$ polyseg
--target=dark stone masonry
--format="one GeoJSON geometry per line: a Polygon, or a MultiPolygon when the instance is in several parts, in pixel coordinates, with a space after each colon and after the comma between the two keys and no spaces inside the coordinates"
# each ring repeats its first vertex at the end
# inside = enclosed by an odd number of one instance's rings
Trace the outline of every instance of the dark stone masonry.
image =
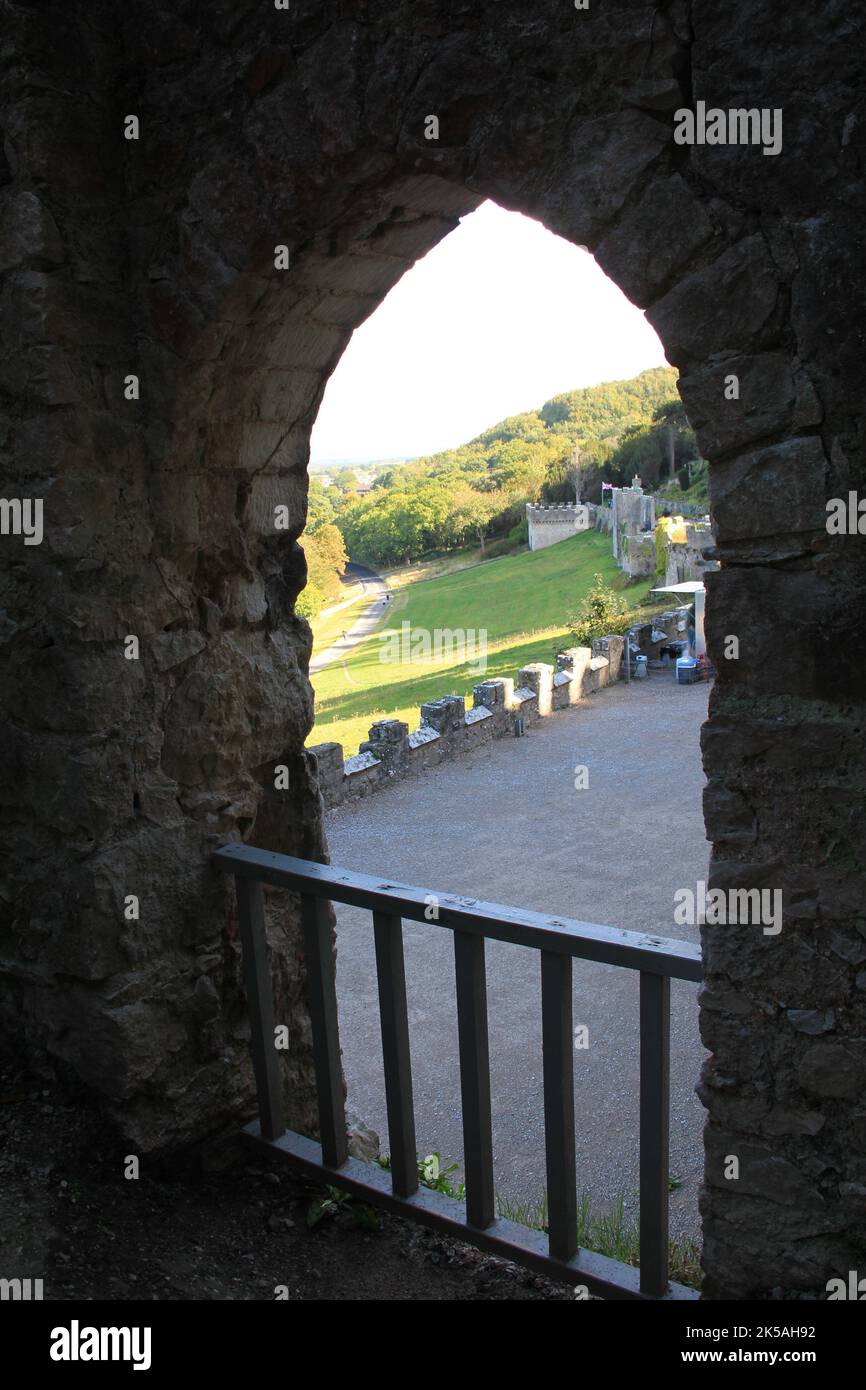
{"type": "MultiPolygon", "coordinates": [[[[309,434],[325,385],[351,334],[409,267],[485,197],[536,219],[588,249],[659,331],[707,459],[720,571],[708,577],[708,645],[718,673],[703,741],[712,885],[782,889],[784,928],[705,927],[702,1009],[707,1162],[703,1197],[705,1297],[769,1297],[778,1286],[823,1297],[827,1280],[862,1266],[866,1208],[866,862],[863,846],[866,537],[826,533],[826,500],[865,490],[863,417],[866,110],[858,9],[839,0],[663,3],[470,0],[293,0],[287,12],[261,0],[0,0],[0,403],[4,498],[44,498],[42,544],[3,534],[2,652],[2,1032],[20,1057],[88,1084],[141,1152],[165,1150],[236,1125],[252,1104],[233,894],[209,869],[209,851],[231,836],[307,858],[325,856],[321,802],[304,744],[312,722],[309,627],[292,610],[306,577],[302,550],[309,434]],[[675,144],[672,113],[696,103],[783,110],[783,149],[675,144]],[[723,659],[725,635],[739,636],[739,660],[723,659]],[[724,1178],[726,1155],[740,1156],[740,1179],[724,1178]],[[428,114],[440,117],[439,142],[424,139],[428,114]],[[289,529],[274,528],[276,506],[288,507],[289,529]],[[278,765],[288,768],[289,791],[274,788],[278,765]]],[[[313,1123],[309,1033],[295,903],[269,898],[279,1018],[291,1030],[286,1085],[294,1128],[313,1123]]]]}

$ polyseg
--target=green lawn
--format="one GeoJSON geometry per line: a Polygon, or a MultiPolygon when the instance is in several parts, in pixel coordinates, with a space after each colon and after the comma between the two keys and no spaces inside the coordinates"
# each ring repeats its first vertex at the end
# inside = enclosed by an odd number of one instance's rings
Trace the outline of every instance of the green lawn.
{"type": "MultiPolygon", "coordinates": [[[[411,731],[419,726],[419,704],[449,693],[464,694],[470,707],[472,686],[485,678],[516,675],[519,667],[535,660],[553,661],[556,651],[563,647],[568,621],[599,571],[612,586],[622,588],[625,577],[612,560],[610,536],[590,530],[537,553],[523,552],[432,579],[421,579],[397,591],[382,626],[345,659],[312,677],[316,698],[316,723],[307,743],[335,740],[343,745],[346,757],[355,753],[374,719],[393,717],[406,721],[411,731]],[[487,669],[480,672],[477,662],[381,660],[388,650],[382,639],[389,631],[399,634],[405,621],[415,630],[458,629],[474,632],[479,642],[481,629],[487,629],[487,669]]],[[[654,581],[648,580],[627,589],[631,607],[642,602],[654,581]]]]}
{"type": "Polygon", "coordinates": [[[313,656],[317,655],[341,637],[343,630],[348,630],[362,614],[364,610],[373,600],[370,594],[360,597],[354,602],[336,613],[317,617],[311,623],[313,635],[313,656]]]}

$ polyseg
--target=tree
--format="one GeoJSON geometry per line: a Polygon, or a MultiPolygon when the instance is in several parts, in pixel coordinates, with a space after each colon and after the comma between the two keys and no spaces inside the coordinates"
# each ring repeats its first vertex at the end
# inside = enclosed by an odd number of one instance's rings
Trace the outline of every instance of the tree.
{"type": "Polygon", "coordinates": [[[346,493],[353,492],[357,490],[359,483],[358,475],[352,470],[348,468],[339,471],[335,476],[334,484],[341,492],[346,493]]]}
{"type": "Polygon", "coordinates": [[[601,573],[596,573],[593,586],[584,597],[577,614],[571,617],[568,622],[570,643],[574,646],[591,646],[593,639],[612,633],[621,633],[631,624],[626,603],[605,581],[601,573]]]}
{"type": "Polygon", "coordinates": [[[313,583],[308,582],[297,598],[295,604],[295,610],[296,614],[309,620],[317,616],[325,604],[326,600],[324,595],[318,587],[313,583]]]}
{"type": "Polygon", "coordinates": [[[657,407],[653,413],[653,421],[661,425],[668,462],[668,478],[673,479],[676,473],[676,450],[675,435],[689,429],[688,422],[683,404],[680,400],[673,400],[657,407]]]}
{"type": "Polygon", "coordinates": [[[580,503],[584,482],[584,471],[582,465],[582,450],[580,444],[576,442],[569,458],[568,473],[574,489],[574,499],[576,503],[580,503]]]}
{"type": "Polygon", "coordinates": [[[480,493],[466,488],[458,498],[454,509],[455,527],[458,534],[464,535],[468,532],[474,535],[480,544],[481,554],[484,555],[485,543],[492,519],[503,509],[503,499],[500,493],[480,493]]]}
{"type": "Polygon", "coordinates": [[[312,533],[323,525],[334,521],[336,514],[334,499],[328,494],[333,490],[324,487],[315,477],[311,477],[309,482],[308,495],[306,533],[312,533]]]}
{"type": "Polygon", "coordinates": [[[305,533],[302,543],[307,562],[308,582],[326,598],[334,596],[340,592],[341,580],[348,561],[343,535],[337,526],[327,522],[312,533],[305,533]]]}
{"type": "Polygon", "coordinates": [[[522,520],[527,502],[572,503],[576,497],[601,502],[601,479],[627,485],[637,471],[650,488],[670,466],[670,447],[663,434],[668,422],[659,412],[672,411],[677,466],[694,456],[695,448],[680,402],[673,400],[676,378],[674,368],[652,368],[630,381],[610,382],[557,396],[540,409],[509,417],[460,447],[378,470],[376,486],[363,497],[345,489],[358,483],[350,466],[338,470],[330,494],[335,514],[327,519],[323,502],[311,498],[311,515],[316,511],[316,525],[337,522],[352,558],[376,566],[412,561],[431,549],[446,550],[474,538],[483,549],[490,537],[505,534],[522,520]]]}

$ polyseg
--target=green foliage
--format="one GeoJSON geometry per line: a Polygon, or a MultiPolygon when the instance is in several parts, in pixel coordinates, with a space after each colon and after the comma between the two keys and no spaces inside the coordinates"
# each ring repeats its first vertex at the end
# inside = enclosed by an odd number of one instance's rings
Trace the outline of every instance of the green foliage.
{"type": "Polygon", "coordinates": [[[667,566],[667,551],[668,547],[667,528],[662,520],[655,526],[656,577],[665,577],[667,566]]]}
{"type": "Polygon", "coordinates": [[[698,504],[703,508],[708,508],[709,503],[708,486],[708,466],[706,461],[699,456],[690,460],[688,465],[689,481],[687,490],[682,488],[679,476],[665,481],[658,490],[659,497],[670,502],[674,511],[685,502],[698,504]]]}
{"type": "Polygon", "coordinates": [[[577,614],[568,620],[570,645],[590,647],[593,639],[607,635],[624,632],[633,620],[624,601],[605,580],[601,573],[596,573],[592,587],[583,599],[577,614]]]}
{"type": "Polygon", "coordinates": [[[669,423],[679,430],[683,431],[689,428],[684,406],[681,400],[679,398],[663,402],[653,412],[652,418],[655,423],[669,423]]]}
{"type": "Polygon", "coordinates": [[[460,447],[394,467],[383,468],[370,492],[361,497],[347,487],[356,480],[348,469],[338,472],[328,497],[310,498],[317,525],[330,519],[339,525],[352,558],[377,568],[413,562],[434,551],[442,553],[470,543],[502,540],[524,520],[526,502],[574,502],[576,491],[586,501],[601,501],[601,481],[627,482],[638,471],[650,486],[659,478],[668,450],[670,423],[658,412],[682,410],[675,396],[676,371],[656,367],[629,381],[611,382],[558,396],[537,410],[510,417],[460,447]]]}
{"type": "MultiPolygon", "coordinates": [[[[567,621],[599,572],[618,592],[626,582],[613,559],[610,535],[591,529],[535,553],[526,549],[491,561],[454,570],[399,589],[383,620],[383,628],[399,633],[401,622],[408,621],[412,629],[448,628],[487,633],[487,660],[483,678],[510,677],[529,662],[551,660],[551,652],[568,645],[567,621]]],[[[346,757],[356,752],[373,719],[393,717],[417,726],[419,704],[440,697],[444,689],[465,695],[470,706],[473,686],[483,677],[476,664],[382,662],[380,655],[382,644],[379,631],[347,654],[345,659],[314,674],[316,724],[308,739],[311,744],[333,739],[343,744],[346,757]]],[[[623,594],[634,609],[652,582],[645,578],[623,594]]]]}
{"type": "Polygon", "coordinates": [[[336,598],[341,591],[341,577],[345,570],[348,560],[342,533],[338,527],[330,521],[319,524],[314,531],[304,533],[302,545],[306,557],[308,582],[296,605],[296,611],[306,617],[315,616],[328,600],[336,598]]]}
{"type": "Polygon", "coordinates": [[[373,1209],[348,1193],[332,1186],[324,1188],[324,1193],[311,1201],[306,1214],[306,1224],[309,1229],[313,1229],[324,1221],[335,1218],[342,1212],[347,1213],[355,1223],[367,1230],[378,1230],[379,1226],[378,1217],[373,1209]]]}
{"type": "MultiPolygon", "coordinates": [[[[632,1266],[639,1266],[640,1237],[638,1220],[625,1218],[623,1197],[617,1198],[605,1212],[595,1212],[589,1194],[584,1190],[580,1195],[577,1214],[577,1240],[579,1248],[587,1249],[632,1266]]],[[[669,1248],[670,1259],[669,1266],[671,1280],[695,1288],[701,1287],[700,1250],[693,1240],[671,1238],[669,1248]]],[[[513,1201],[497,1193],[497,1216],[546,1233],[548,1229],[548,1208],[546,1194],[534,1202],[513,1201]]],[[[679,1185],[677,1179],[670,1179],[669,1188],[679,1185]]]]}
{"type": "Polygon", "coordinates": [[[680,488],[683,492],[688,491],[691,481],[689,468],[685,466],[678,471],[678,479],[680,488]]]}
{"type": "Polygon", "coordinates": [[[677,374],[673,368],[661,367],[647,370],[631,380],[619,380],[565,393],[547,402],[538,413],[549,429],[575,440],[618,438],[627,425],[649,423],[656,408],[675,397],[677,374]]]}
{"type": "Polygon", "coordinates": [[[528,544],[528,521],[525,514],[519,523],[512,528],[508,535],[508,539],[516,545],[523,545],[528,544]]]}
{"type": "Polygon", "coordinates": [[[308,581],[305,587],[298,596],[295,603],[295,610],[296,614],[309,620],[317,616],[326,604],[326,598],[316,584],[308,581]]]}
{"type": "MultiPolygon", "coordinates": [[[[449,1180],[450,1175],[456,1171],[459,1166],[455,1163],[443,1169],[440,1152],[435,1152],[417,1161],[417,1167],[419,1183],[425,1187],[461,1201],[465,1200],[465,1185],[462,1181],[452,1186],[449,1180]]],[[[391,1168],[391,1156],[381,1156],[374,1161],[388,1172],[391,1168]]]]}
{"type": "Polygon", "coordinates": [[[484,552],[484,559],[490,559],[499,558],[512,553],[518,548],[517,544],[511,540],[509,536],[493,542],[488,545],[484,552]]]}
{"type": "MultiPolygon", "coordinates": [[[[577,1212],[577,1242],[579,1248],[593,1251],[632,1266],[639,1265],[640,1237],[638,1221],[625,1217],[623,1197],[618,1197],[606,1211],[595,1212],[589,1193],[583,1191],[579,1198],[577,1212]]],[[[310,1229],[345,1212],[366,1229],[378,1230],[379,1225],[377,1215],[370,1207],[337,1188],[329,1186],[310,1203],[305,1221],[310,1229]]],[[[459,1167],[455,1162],[444,1168],[438,1151],[416,1161],[420,1186],[460,1201],[466,1201],[466,1191],[464,1182],[451,1183],[450,1177],[459,1167]]],[[[545,1233],[549,1230],[546,1192],[536,1201],[514,1201],[497,1192],[496,1197],[497,1216],[545,1233]]],[[[701,1283],[700,1252],[694,1241],[671,1239],[670,1244],[670,1279],[698,1289],[701,1283]]],[[[373,1161],[386,1172],[391,1170],[391,1156],[380,1156],[373,1161]]],[[[668,1190],[677,1190],[682,1180],[669,1174],[668,1190]]]]}
{"type": "Polygon", "coordinates": [[[355,560],[374,566],[386,566],[410,562],[433,548],[446,548],[457,543],[470,527],[471,519],[464,515],[458,517],[453,501],[453,490],[435,478],[416,480],[407,466],[391,489],[378,489],[359,499],[341,513],[340,519],[349,551],[355,560]]]}
{"type": "Polygon", "coordinates": [[[338,510],[339,496],[335,494],[334,489],[324,487],[315,476],[311,476],[309,481],[307,511],[307,519],[305,534],[309,535],[325,524],[334,522],[338,510]]]}

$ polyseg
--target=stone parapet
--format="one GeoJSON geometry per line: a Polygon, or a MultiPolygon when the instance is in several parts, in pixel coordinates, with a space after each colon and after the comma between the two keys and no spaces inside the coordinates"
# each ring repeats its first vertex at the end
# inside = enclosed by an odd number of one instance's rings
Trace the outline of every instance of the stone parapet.
{"type": "MultiPolygon", "coordinates": [[[[475,684],[472,708],[466,710],[465,697],[451,693],[421,705],[419,728],[410,732],[407,724],[394,718],[374,722],[358,753],[343,762],[343,747],[333,742],[312,747],[322,797],[329,808],[363,797],[392,783],[395,779],[423,771],[474,750],[496,738],[515,734],[515,717],[522,718],[524,731],[537,721],[576,704],[622,678],[624,637],[613,634],[595,640],[592,647],[569,648],[557,654],[555,665],[535,661],[520,669],[516,678],[496,677],[475,684]]],[[[679,613],[664,614],[665,639],[675,636],[679,613]]],[[[646,623],[647,644],[656,625],[646,623]]]]}

